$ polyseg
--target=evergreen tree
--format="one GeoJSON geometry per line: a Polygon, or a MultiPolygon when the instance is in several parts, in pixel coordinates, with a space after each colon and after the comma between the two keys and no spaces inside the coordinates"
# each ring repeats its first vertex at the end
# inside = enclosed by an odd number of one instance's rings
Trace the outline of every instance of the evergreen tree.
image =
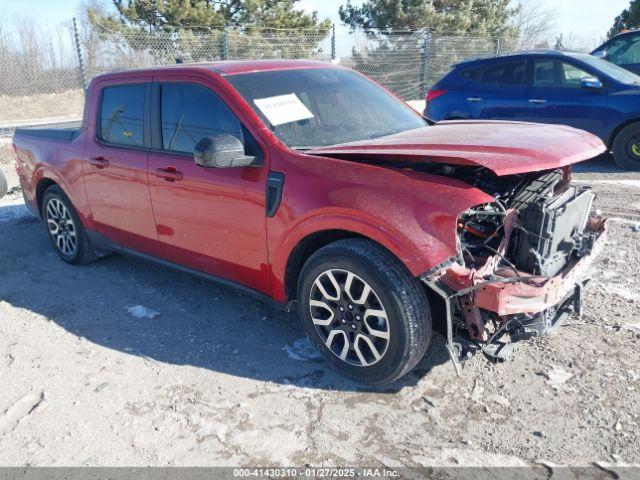
{"type": "Polygon", "coordinates": [[[447,70],[433,69],[434,65],[450,65],[469,56],[481,56],[494,54],[502,45],[508,48],[519,31],[514,19],[521,7],[510,7],[510,0],[367,0],[359,7],[347,0],[346,4],[341,6],[339,11],[341,20],[353,30],[364,30],[370,39],[365,49],[354,49],[352,53],[353,65],[357,70],[363,71],[390,88],[406,100],[421,99],[426,87],[444,74],[447,70]],[[421,30],[430,37],[422,37],[416,30],[421,30]]]}
{"type": "Polygon", "coordinates": [[[632,0],[628,8],[623,11],[615,20],[612,28],[607,36],[612,37],[624,30],[640,28],[640,0],[632,0]]]}
{"type": "Polygon", "coordinates": [[[360,6],[355,6],[348,0],[346,4],[341,6],[339,11],[341,20],[353,30],[357,29],[391,31],[401,31],[421,29],[427,29],[433,33],[460,34],[479,36],[499,36],[511,34],[515,31],[511,21],[519,9],[510,7],[510,0],[367,0],[360,6]]]}
{"type": "Polygon", "coordinates": [[[245,30],[253,28],[292,29],[315,29],[327,32],[331,25],[329,20],[319,21],[316,12],[308,13],[296,7],[300,0],[113,0],[117,14],[106,15],[95,12],[93,21],[130,28],[141,28],[150,31],[161,29],[174,29],[182,27],[204,28],[208,29],[228,25],[239,25],[245,30]]]}
{"type": "Polygon", "coordinates": [[[298,6],[299,0],[113,0],[114,10],[110,11],[95,3],[85,2],[85,15],[101,41],[97,52],[87,52],[88,56],[93,55],[113,58],[112,65],[102,69],[127,68],[140,65],[213,60],[223,58],[233,59],[248,58],[304,58],[312,54],[330,31],[332,25],[328,18],[320,22],[316,12],[307,13],[298,6]]]}

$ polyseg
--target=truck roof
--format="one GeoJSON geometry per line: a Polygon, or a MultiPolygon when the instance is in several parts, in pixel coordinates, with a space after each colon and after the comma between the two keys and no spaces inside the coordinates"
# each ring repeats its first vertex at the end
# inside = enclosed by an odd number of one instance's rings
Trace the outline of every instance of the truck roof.
{"type": "Polygon", "coordinates": [[[222,61],[195,63],[184,63],[169,65],[131,69],[111,72],[99,75],[97,78],[108,78],[114,76],[121,76],[125,73],[144,74],[156,74],[169,71],[173,72],[182,70],[186,72],[201,71],[213,72],[222,75],[233,75],[245,73],[294,69],[319,68],[336,68],[332,63],[310,60],[279,60],[271,59],[269,60],[246,60],[222,61]]]}

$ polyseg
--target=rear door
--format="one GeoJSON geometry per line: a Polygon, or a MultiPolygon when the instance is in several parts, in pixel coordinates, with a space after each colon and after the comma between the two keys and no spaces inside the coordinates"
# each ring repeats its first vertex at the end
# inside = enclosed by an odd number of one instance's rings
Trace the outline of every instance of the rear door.
{"type": "Polygon", "coordinates": [[[525,78],[526,61],[512,58],[499,60],[486,65],[473,67],[460,71],[465,81],[463,94],[473,118],[482,119],[511,120],[520,120],[525,113],[526,103],[526,86],[524,82],[525,78]]]}
{"type": "Polygon", "coordinates": [[[534,122],[566,125],[585,130],[597,135],[601,136],[610,118],[610,112],[607,106],[606,88],[596,89],[588,89],[580,87],[582,78],[596,76],[572,62],[551,58],[540,57],[532,60],[530,72],[532,79],[532,84],[528,92],[528,107],[526,120],[534,122]]]}
{"type": "Polygon", "coordinates": [[[154,102],[158,112],[151,117],[160,120],[153,125],[154,149],[150,152],[148,172],[151,196],[158,234],[163,250],[163,257],[172,262],[203,272],[227,279],[265,293],[271,293],[267,267],[265,190],[268,170],[265,157],[261,166],[210,168],[196,165],[193,154],[196,145],[204,137],[227,133],[241,140],[248,155],[263,157],[264,148],[259,147],[256,140],[210,83],[195,77],[191,81],[167,80],[154,84],[154,102]]]}
{"type": "Polygon", "coordinates": [[[89,126],[89,131],[95,131],[95,136],[86,140],[83,158],[83,171],[87,195],[93,220],[99,232],[117,244],[147,253],[155,253],[154,242],[157,238],[147,179],[147,160],[148,126],[145,122],[145,108],[149,98],[151,86],[151,77],[141,77],[133,80],[107,82],[97,85],[99,93],[96,103],[97,118],[88,120],[96,123],[89,126]]]}

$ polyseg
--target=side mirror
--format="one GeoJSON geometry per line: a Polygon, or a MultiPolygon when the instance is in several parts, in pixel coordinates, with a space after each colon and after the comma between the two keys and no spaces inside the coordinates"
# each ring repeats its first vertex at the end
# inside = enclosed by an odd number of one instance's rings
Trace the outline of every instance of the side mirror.
{"type": "Polygon", "coordinates": [[[585,77],[581,79],[580,84],[581,88],[588,89],[598,90],[603,88],[603,83],[598,79],[594,77],[585,77]]]}
{"type": "Polygon", "coordinates": [[[254,163],[255,157],[245,155],[244,147],[241,141],[237,138],[228,134],[222,134],[203,138],[197,144],[194,151],[194,160],[196,164],[205,167],[211,167],[220,168],[249,166],[254,163]]]}
{"type": "Polygon", "coordinates": [[[600,59],[606,60],[608,55],[606,50],[600,50],[592,53],[592,57],[593,56],[600,59]]]}

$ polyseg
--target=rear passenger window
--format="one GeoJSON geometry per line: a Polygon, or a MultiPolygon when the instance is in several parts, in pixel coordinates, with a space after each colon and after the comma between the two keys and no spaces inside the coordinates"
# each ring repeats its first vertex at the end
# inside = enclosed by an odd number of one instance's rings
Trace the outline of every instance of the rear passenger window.
{"type": "Polygon", "coordinates": [[[166,150],[184,153],[193,153],[198,142],[205,137],[223,134],[229,134],[243,141],[243,129],[239,121],[227,106],[213,91],[199,85],[189,84],[167,83],[162,86],[161,112],[163,148],[166,150]]]}
{"type": "Polygon", "coordinates": [[[136,85],[116,86],[104,88],[102,93],[99,118],[99,138],[108,143],[126,146],[143,147],[144,143],[143,128],[145,84],[136,85]]]}
{"type": "Polygon", "coordinates": [[[474,83],[478,83],[482,76],[483,71],[484,73],[485,66],[480,66],[482,67],[469,68],[461,71],[460,74],[461,77],[469,82],[474,83]]]}
{"type": "Polygon", "coordinates": [[[526,63],[523,61],[518,62],[508,62],[489,65],[482,74],[481,83],[489,85],[519,86],[523,84],[526,63]]]}

